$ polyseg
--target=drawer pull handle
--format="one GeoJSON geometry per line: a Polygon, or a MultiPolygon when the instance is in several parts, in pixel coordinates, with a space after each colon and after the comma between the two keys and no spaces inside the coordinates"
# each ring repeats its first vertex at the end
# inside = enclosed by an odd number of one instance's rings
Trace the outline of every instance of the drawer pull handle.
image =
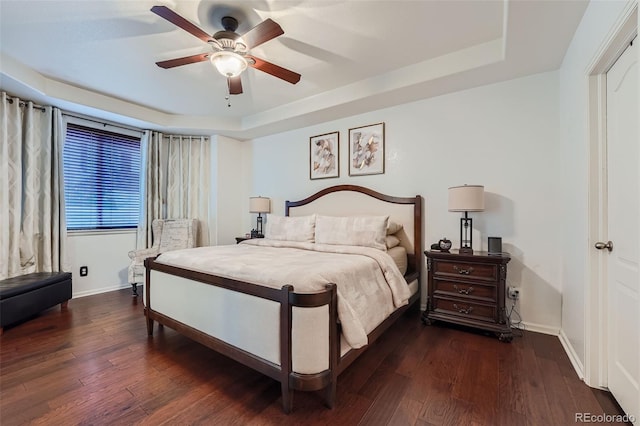
{"type": "Polygon", "coordinates": [[[468,269],[463,269],[459,268],[456,264],[452,267],[460,274],[464,275],[468,275],[473,272],[473,267],[469,267],[468,269]]]}
{"type": "Polygon", "coordinates": [[[467,309],[459,307],[457,304],[455,304],[453,305],[454,309],[458,310],[458,313],[469,314],[473,311],[473,307],[471,306],[470,305],[467,309]]]}
{"type": "Polygon", "coordinates": [[[468,295],[473,291],[473,287],[471,286],[470,286],[466,289],[460,288],[456,285],[453,285],[454,289],[460,294],[468,295]]]}

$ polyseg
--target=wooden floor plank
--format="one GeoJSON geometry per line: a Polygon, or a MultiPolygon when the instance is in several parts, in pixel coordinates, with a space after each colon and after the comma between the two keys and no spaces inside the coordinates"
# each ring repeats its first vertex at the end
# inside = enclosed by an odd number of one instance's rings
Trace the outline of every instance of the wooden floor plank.
{"type": "Polygon", "coordinates": [[[408,382],[411,380],[405,376],[395,373],[389,373],[384,379],[384,383],[373,400],[370,408],[361,419],[360,424],[365,425],[384,425],[388,424],[395,411],[397,410],[408,388],[408,382]]]}
{"type": "Polygon", "coordinates": [[[287,416],[281,410],[280,384],[167,328],[157,329],[153,337],[147,337],[142,304],[127,289],[71,300],[66,312],[54,307],[21,324],[6,328],[0,339],[0,423],[4,426],[27,424],[141,424],[310,425],[459,425],[529,425],[573,423],[576,412],[596,414],[623,414],[609,393],[589,388],[577,377],[557,337],[527,332],[508,345],[484,333],[444,324],[426,327],[421,324],[418,312],[413,311],[402,317],[359,359],[339,377],[335,409],[327,409],[318,393],[294,393],[294,411],[287,416]]]}
{"type": "Polygon", "coordinates": [[[415,400],[407,397],[405,392],[405,397],[400,402],[400,403],[392,415],[388,423],[390,425],[412,425],[416,423],[422,408],[422,404],[415,400]]]}
{"type": "Polygon", "coordinates": [[[469,423],[465,420],[470,417],[471,404],[467,401],[457,399],[452,396],[453,383],[440,379],[434,378],[427,391],[428,395],[420,413],[418,417],[419,424],[440,425],[459,425],[469,423]]]}

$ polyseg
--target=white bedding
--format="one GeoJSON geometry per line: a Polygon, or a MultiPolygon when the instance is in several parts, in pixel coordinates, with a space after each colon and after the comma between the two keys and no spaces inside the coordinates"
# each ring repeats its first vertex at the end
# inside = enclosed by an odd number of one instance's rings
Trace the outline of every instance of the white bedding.
{"type": "Polygon", "coordinates": [[[278,241],[263,239],[251,239],[238,245],[206,247],[167,252],[158,257],[157,262],[276,288],[290,283],[298,293],[321,291],[327,282],[337,283],[338,301],[338,312],[344,337],[351,347],[358,348],[368,344],[367,335],[397,308],[407,303],[411,292],[396,264],[386,252],[374,248],[351,246],[337,246],[311,243],[278,241]]]}

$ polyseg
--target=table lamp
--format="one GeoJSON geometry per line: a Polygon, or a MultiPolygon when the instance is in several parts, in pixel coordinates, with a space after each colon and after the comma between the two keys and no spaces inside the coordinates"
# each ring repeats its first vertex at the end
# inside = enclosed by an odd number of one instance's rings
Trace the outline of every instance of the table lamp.
{"type": "Polygon", "coordinates": [[[250,197],[250,213],[258,213],[256,231],[258,239],[263,237],[263,220],[261,214],[264,213],[270,213],[270,200],[269,198],[258,196],[260,197],[250,197]]]}
{"type": "Polygon", "coordinates": [[[460,220],[460,246],[459,253],[464,254],[473,254],[472,243],[472,218],[468,217],[468,212],[476,212],[484,210],[484,186],[480,185],[464,185],[449,188],[449,195],[448,210],[452,212],[464,212],[464,216],[460,220]]]}

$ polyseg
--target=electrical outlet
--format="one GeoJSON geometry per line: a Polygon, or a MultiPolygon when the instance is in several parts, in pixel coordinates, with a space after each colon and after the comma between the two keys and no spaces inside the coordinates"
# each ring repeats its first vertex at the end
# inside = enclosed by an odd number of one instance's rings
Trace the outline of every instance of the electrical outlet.
{"type": "Polygon", "coordinates": [[[519,289],[515,287],[509,286],[507,290],[507,297],[511,299],[515,300],[519,299],[520,293],[519,289]]]}
{"type": "Polygon", "coordinates": [[[88,275],[88,267],[86,266],[81,266],[79,271],[79,275],[82,277],[84,277],[88,275]]]}

